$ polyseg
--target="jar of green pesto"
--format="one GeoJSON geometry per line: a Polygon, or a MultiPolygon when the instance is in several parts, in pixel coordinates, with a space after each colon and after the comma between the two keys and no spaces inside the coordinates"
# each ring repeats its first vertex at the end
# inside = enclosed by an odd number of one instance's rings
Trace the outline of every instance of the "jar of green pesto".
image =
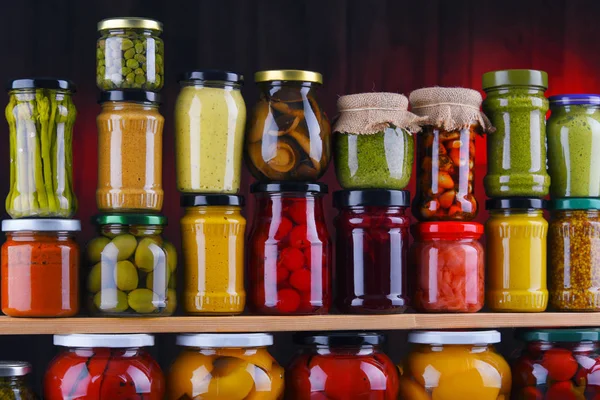
{"type": "Polygon", "coordinates": [[[483,75],[483,90],[488,94],[482,105],[484,111],[496,129],[493,133],[488,133],[487,144],[488,173],[484,179],[486,194],[490,197],[542,197],[548,195],[550,184],[550,177],[547,172],[546,147],[546,114],[550,106],[544,94],[548,86],[547,72],[534,70],[502,70],[489,72],[483,75]]]}
{"type": "Polygon", "coordinates": [[[363,93],[339,97],[338,103],[339,117],[334,128],[334,155],[336,175],[341,186],[345,189],[378,189],[401,190],[407,186],[411,177],[414,152],[414,140],[412,134],[420,130],[420,123],[423,119],[407,111],[409,101],[404,95],[393,93],[363,93]]]}
{"type": "Polygon", "coordinates": [[[28,362],[14,361],[0,361],[0,399],[13,400],[34,400],[38,397],[36,397],[27,380],[27,376],[31,373],[31,366],[28,362]]]}

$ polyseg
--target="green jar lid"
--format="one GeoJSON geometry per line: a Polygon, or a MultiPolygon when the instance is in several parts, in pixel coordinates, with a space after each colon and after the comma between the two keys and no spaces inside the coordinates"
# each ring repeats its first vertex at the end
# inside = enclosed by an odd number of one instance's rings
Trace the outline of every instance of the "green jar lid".
{"type": "Polygon", "coordinates": [[[105,214],[99,215],[94,218],[96,224],[101,225],[117,224],[120,225],[167,225],[167,219],[165,216],[154,214],[145,214],[125,213],[120,214],[105,214]]]}
{"type": "Polygon", "coordinates": [[[503,86],[533,86],[540,87],[544,89],[548,89],[548,76],[546,72],[537,70],[519,69],[514,69],[512,70],[507,70],[491,71],[484,74],[482,78],[482,84],[483,90],[487,90],[503,86]]]}
{"type": "Polygon", "coordinates": [[[600,198],[565,198],[561,199],[555,199],[550,202],[550,209],[555,210],[586,210],[591,209],[596,210],[600,210],[600,198]]]}
{"type": "Polygon", "coordinates": [[[536,330],[527,330],[517,331],[517,338],[523,341],[528,342],[542,341],[549,342],[569,342],[592,341],[600,341],[600,329],[540,329],[536,330]]]}

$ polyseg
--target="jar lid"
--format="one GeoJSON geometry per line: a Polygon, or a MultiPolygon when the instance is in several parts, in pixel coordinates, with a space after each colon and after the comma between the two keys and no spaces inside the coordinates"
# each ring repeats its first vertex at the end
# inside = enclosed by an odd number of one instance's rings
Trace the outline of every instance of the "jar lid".
{"type": "Polygon", "coordinates": [[[544,90],[548,88],[548,76],[545,71],[525,69],[513,69],[509,70],[505,70],[491,71],[484,74],[482,78],[483,91],[502,86],[536,86],[544,89],[544,90]]]}
{"type": "Polygon", "coordinates": [[[65,335],[54,335],[53,341],[55,345],[65,347],[86,347],[91,348],[95,347],[110,348],[121,348],[144,347],[149,347],[154,345],[154,336],[146,334],[67,334],[65,335]]]}
{"type": "Polygon", "coordinates": [[[266,192],[266,193],[289,192],[304,192],[327,193],[328,189],[327,185],[319,182],[314,183],[298,182],[287,182],[265,183],[257,182],[251,185],[251,193],[261,193],[266,192]]]}
{"type": "Polygon", "coordinates": [[[372,332],[336,332],[330,333],[302,332],[294,335],[294,342],[298,344],[309,345],[318,345],[336,347],[352,346],[371,345],[380,345],[385,341],[385,337],[383,335],[372,332]]]}
{"type": "Polygon", "coordinates": [[[576,105],[600,105],[600,94],[562,94],[549,97],[548,99],[551,107],[553,106],[576,105]]]}
{"type": "Polygon", "coordinates": [[[273,335],[264,333],[230,334],[220,333],[218,334],[181,334],[176,337],[176,344],[185,347],[196,347],[201,348],[205,347],[212,348],[239,348],[262,347],[273,345],[273,335]]]}
{"type": "Polygon", "coordinates": [[[294,81],[311,82],[321,84],[323,83],[322,74],[317,72],[300,70],[268,70],[264,71],[259,71],[254,74],[255,83],[273,81],[294,81]]]}
{"type": "Polygon", "coordinates": [[[525,330],[519,330],[516,335],[519,339],[528,342],[540,341],[553,342],[569,342],[592,341],[600,341],[600,330],[596,329],[576,329],[547,329],[525,330]]]}
{"type": "Polygon", "coordinates": [[[0,361],[0,377],[15,377],[24,376],[30,373],[32,370],[31,364],[27,362],[19,361],[0,361]]]}
{"type": "Polygon", "coordinates": [[[586,210],[591,209],[596,210],[600,210],[600,198],[565,198],[561,199],[555,199],[550,202],[550,209],[555,210],[586,210]]]}
{"type": "Polygon", "coordinates": [[[475,222],[465,222],[444,221],[440,222],[423,222],[417,224],[417,233],[426,239],[437,238],[454,238],[455,236],[459,236],[463,238],[478,238],[483,234],[484,230],[483,225],[475,222]]]}
{"type": "Polygon", "coordinates": [[[333,194],[333,198],[334,206],[338,208],[344,207],[363,206],[394,206],[405,207],[410,205],[410,191],[392,190],[375,189],[373,190],[348,190],[338,191],[333,194]]]}
{"type": "Polygon", "coordinates": [[[486,202],[486,209],[490,210],[499,209],[542,209],[546,208],[547,204],[545,200],[537,198],[513,197],[515,198],[500,198],[488,199],[486,202]]]}
{"type": "Polygon", "coordinates": [[[184,81],[221,81],[235,83],[239,84],[243,84],[244,80],[244,76],[235,72],[220,70],[214,70],[210,69],[208,70],[201,70],[187,71],[179,75],[178,80],[179,82],[184,81]]]}
{"type": "Polygon", "coordinates": [[[149,91],[137,90],[110,90],[110,91],[102,91],[99,97],[98,103],[111,102],[111,101],[120,102],[146,102],[160,104],[161,102],[161,98],[160,94],[153,92],[149,91]]]}
{"type": "Polygon", "coordinates": [[[207,194],[205,195],[185,195],[181,196],[180,203],[182,207],[207,206],[244,206],[244,197],[235,195],[213,194],[207,194]]]}
{"type": "Polygon", "coordinates": [[[439,345],[467,345],[488,344],[499,343],[501,340],[501,335],[499,331],[493,330],[489,330],[487,331],[419,331],[410,333],[408,339],[408,343],[439,345]]]}
{"type": "Polygon", "coordinates": [[[2,221],[2,232],[8,232],[31,231],[38,232],[72,232],[81,231],[81,224],[79,220],[67,219],[11,219],[2,221]]]}
{"type": "Polygon", "coordinates": [[[16,79],[8,82],[7,87],[7,91],[22,89],[39,89],[62,90],[69,91],[75,94],[76,90],[76,85],[70,80],[47,77],[39,77],[37,78],[30,78],[16,79]]]}
{"type": "Polygon", "coordinates": [[[163,26],[161,22],[151,19],[136,17],[124,17],[122,18],[113,18],[105,19],[101,21],[97,24],[97,30],[99,31],[111,29],[142,29],[153,30],[162,32],[163,26]]]}
{"type": "Polygon", "coordinates": [[[120,225],[168,225],[167,217],[155,214],[144,214],[124,213],[122,214],[102,214],[94,217],[95,223],[99,225],[117,224],[120,225]]]}

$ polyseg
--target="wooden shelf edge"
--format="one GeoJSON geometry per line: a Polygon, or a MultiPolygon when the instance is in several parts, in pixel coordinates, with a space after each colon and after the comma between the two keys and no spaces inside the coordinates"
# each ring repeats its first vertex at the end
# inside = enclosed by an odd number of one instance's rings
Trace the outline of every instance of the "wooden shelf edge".
{"type": "Polygon", "coordinates": [[[271,316],[196,317],[132,318],[90,318],[86,317],[61,319],[55,318],[49,319],[15,318],[0,316],[0,335],[53,334],[82,333],[198,333],[221,332],[268,332],[320,330],[404,330],[425,329],[429,330],[442,329],[508,328],[519,327],[549,327],[600,326],[600,313],[478,313],[474,314],[417,314],[357,316],[353,315],[338,315],[285,317],[271,316]]]}

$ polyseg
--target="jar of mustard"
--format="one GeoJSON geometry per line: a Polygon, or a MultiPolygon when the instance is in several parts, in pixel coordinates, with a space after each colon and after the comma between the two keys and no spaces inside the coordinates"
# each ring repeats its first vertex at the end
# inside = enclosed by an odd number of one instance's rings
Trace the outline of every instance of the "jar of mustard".
{"type": "Polygon", "coordinates": [[[184,195],[181,200],[181,204],[185,209],[185,214],[181,221],[181,230],[184,259],[184,297],[183,304],[185,312],[189,314],[226,315],[240,314],[244,311],[246,295],[244,288],[244,236],[246,221],[240,212],[244,202],[243,197],[230,195],[184,195]]]}
{"type": "Polygon", "coordinates": [[[243,83],[243,76],[237,73],[215,70],[188,71],[179,78],[181,88],[175,104],[175,123],[177,186],[179,191],[185,193],[222,193],[235,194],[239,192],[246,116],[246,107],[240,90],[243,83]]]}

